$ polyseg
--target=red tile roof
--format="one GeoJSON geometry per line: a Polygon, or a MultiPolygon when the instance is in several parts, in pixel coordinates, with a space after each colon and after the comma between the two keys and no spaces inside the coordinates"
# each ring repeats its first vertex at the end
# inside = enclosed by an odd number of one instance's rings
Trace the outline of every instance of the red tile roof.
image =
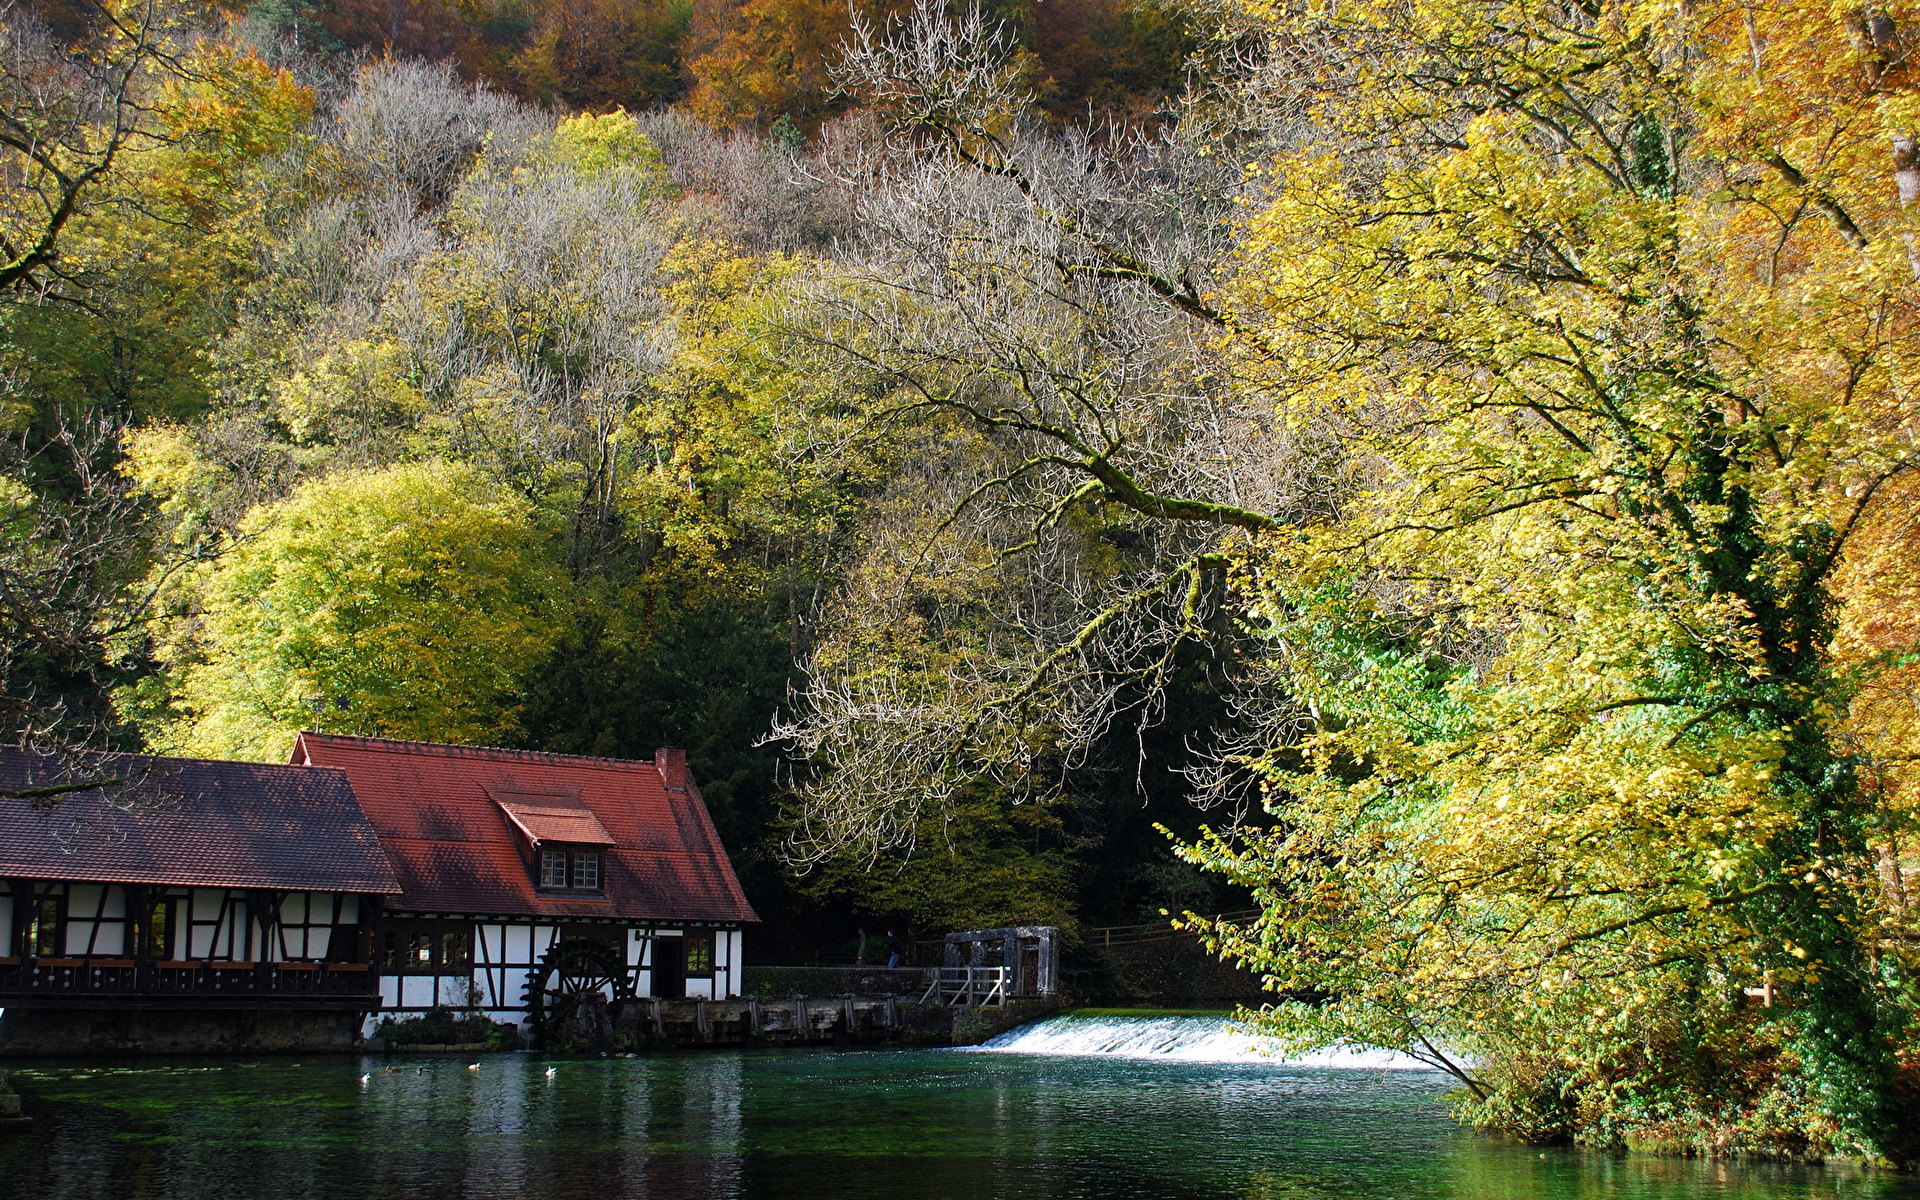
{"type": "Polygon", "coordinates": [[[286,765],[141,756],[88,756],[68,761],[0,745],[0,790],[19,791],[104,776],[119,781],[114,787],[63,793],[52,807],[37,811],[24,800],[0,798],[0,877],[148,884],[376,893],[398,893],[400,887],[344,772],[307,770],[286,765]]]}
{"type": "Polygon", "coordinates": [[[577,795],[535,795],[489,789],[490,794],[512,823],[532,841],[582,845],[616,845],[616,841],[577,795]]]}
{"type": "MultiPolygon", "coordinates": [[[[726,922],[755,921],[696,785],[685,776],[683,756],[668,750],[647,762],[306,733],[295,744],[293,763],[343,769],[395,867],[403,891],[394,906],[412,912],[726,922]],[[556,798],[575,797],[605,835],[604,899],[536,893],[522,838],[500,801],[568,811],[556,798]]],[[[584,828],[577,815],[565,817],[567,832],[584,828]]]]}

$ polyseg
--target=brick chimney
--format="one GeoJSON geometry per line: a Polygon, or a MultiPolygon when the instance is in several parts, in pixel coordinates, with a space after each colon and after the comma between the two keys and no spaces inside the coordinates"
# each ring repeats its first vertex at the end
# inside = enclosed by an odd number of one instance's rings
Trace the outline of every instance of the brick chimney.
{"type": "Polygon", "coordinates": [[[661,748],[656,751],[654,762],[661,775],[665,787],[671,790],[686,791],[687,780],[686,751],[681,748],[661,748]]]}

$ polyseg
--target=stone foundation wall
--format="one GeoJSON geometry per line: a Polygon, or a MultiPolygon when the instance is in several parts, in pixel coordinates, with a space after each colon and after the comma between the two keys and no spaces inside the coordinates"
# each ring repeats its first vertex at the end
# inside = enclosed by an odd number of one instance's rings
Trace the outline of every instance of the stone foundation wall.
{"type": "Polygon", "coordinates": [[[330,1011],[278,1011],[66,1010],[9,1008],[0,1015],[0,1056],[123,1054],[206,1054],[351,1051],[359,1048],[363,1013],[330,1011]]]}
{"type": "Polygon", "coordinates": [[[950,1044],[957,1046],[976,1046],[1018,1026],[1043,1019],[1062,1011],[1063,1006],[1055,999],[1014,999],[1003,1006],[957,1010],[952,1021],[950,1044]]]}
{"type": "Polygon", "coordinates": [[[962,1008],[919,1004],[889,995],[844,995],[734,1000],[627,1000],[609,1004],[582,1004],[571,1021],[548,1030],[542,1049],[560,1052],[631,1052],[725,1046],[974,1045],[1016,1025],[1059,1011],[1056,1000],[1021,999],[991,1008],[962,1008]]]}
{"type": "Polygon", "coordinates": [[[23,1114],[21,1097],[15,1093],[9,1084],[9,1072],[0,1069],[0,1134],[15,1133],[29,1133],[33,1131],[33,1122],[23,1114]]]}

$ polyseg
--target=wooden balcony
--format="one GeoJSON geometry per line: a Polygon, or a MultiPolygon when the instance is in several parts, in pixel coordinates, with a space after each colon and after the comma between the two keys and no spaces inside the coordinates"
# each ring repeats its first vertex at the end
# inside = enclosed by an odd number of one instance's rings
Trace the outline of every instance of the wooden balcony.
{"type": "Polygon", "coordinates": [[[0,960],[0,1008],[202,1008],[206,1007],[370,1010],[378,1007],[378,978],[363,964],[329,963],[261,963],[152,961],[39,957],[0,960]]]}

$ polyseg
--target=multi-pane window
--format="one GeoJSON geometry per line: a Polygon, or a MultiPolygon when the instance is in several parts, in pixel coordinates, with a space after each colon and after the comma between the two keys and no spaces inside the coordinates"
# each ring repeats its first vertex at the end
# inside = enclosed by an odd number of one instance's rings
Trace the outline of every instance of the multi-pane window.
{"type": "Polygon", "coordinates": [[[602,862],[599,850],[576,849],[572,850],[544,848],[539,853],[539,885],[543,890],[602,891],[602,862]]]}
{"type": "Polygon", "coordinates": [[[709,933],[689,932],[684,939],[685,955],[685,973],[691,976],[711,975],[713,971],[714,951],[713,936],[709,933]]]}
{"type": "Polygon", "coordinates": [[[472,966],[472,951],[471,932],[467,930],[442,932],[438,953],[437,966],[465,968],[472,966]]]}
{"type": "Polygon", "coordinates": [[[389,927],[384,933],[381,963],[383,971],[407,974],[461,974],[470,969],[473,961],[471,928],[449,928],[447,922],[389,927]]]}
{"type": "Polygon", "coordinates": [[[170,948],[171,944],[173,901],[166,899],[151,901],[141,933],[142,941],[136,951],[143,956],[156,959],[171,959],[170,948]]]}

